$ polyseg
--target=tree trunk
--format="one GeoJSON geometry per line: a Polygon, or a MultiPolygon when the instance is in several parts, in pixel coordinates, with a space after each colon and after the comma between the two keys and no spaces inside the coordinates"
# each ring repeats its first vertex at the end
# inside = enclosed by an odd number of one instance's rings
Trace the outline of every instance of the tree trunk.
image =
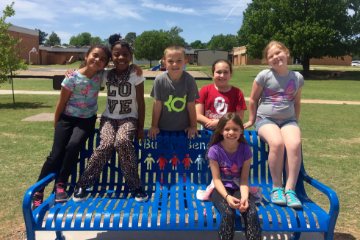
{"type": "Polygon", "coordinates": [[[11,77],[12,87],[13,101],[14,107],[15,105],[14,91],[13,80],[12,75],[12,71],[10,68],[11,77]]]}
{"type": "Polygon", "coordinates": [[[152,67],[151,64],[151,59],[150,62],[150,69],[152,67]]]}
{"type": "Polygon", "coordinates": [[[302,63],[303,69],[303,76],[306,77],[304,78],[309,77],[309,72],[310,62],[310,58],[304,58],[301,63],[302,63]]]}

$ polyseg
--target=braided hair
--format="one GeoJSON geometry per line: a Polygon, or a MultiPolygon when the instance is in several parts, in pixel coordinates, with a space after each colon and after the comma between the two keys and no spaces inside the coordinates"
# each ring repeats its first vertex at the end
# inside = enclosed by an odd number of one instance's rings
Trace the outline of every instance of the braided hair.
{"type": "Polygon", "coordinates": [[[108,41],[110,45],[111,50],[112,52],[112,50],[116,44],[121,44],[123,46],[127,47],[131,54],[132,56],[133,52],[134,54],[135,48],[133,44],[134,43],[129,43],[126,39],[122,38],[120,34],[114,34],[109,37],[108,41]]]}

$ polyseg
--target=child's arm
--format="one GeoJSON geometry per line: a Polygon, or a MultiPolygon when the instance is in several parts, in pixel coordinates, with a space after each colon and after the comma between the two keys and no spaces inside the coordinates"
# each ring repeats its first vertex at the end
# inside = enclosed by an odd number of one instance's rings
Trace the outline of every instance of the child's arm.
{"type": "Polygon", "coordinates": [[[246,210],[249,206],[248,200],[249,196],[249,175],[251,162],[251,158],[245,161],[244,161],[241,172],[240,183],[241,202],[240,207],[237,209],[241,212],[245,212],[246,210]]]}
{"type": "Polygon", "coordinates": [[[209,121],[210,123],[210,119],[209,119],[204,115],[205,109],[205,105],[203,103],[197,102],[196,103],[195,107],[196,109],[196,114],[197,122],[201,124],[202,125],[206,125],[209,121]]]}
{"type": "Polygon", "coordinates": [[[132,63],[131,68],[135,73],[136,71],[136,76],[138,77],[142,76],[143,72],[141,67],[136,65],[137,64],[133,64],[132,63]]]}
{"type": "Polygon", "coordinates": [[[257,108],[259,99],[263,90],[263,86],[262,88],[255,80],[252,87],[252,91],[249,102],[249,121],[244,124],[244,127],[245,129],[252,126],[255,122],[257,108]]]}
{"type": "Polygon", "coordinates": [[[138,109],[138,127],[136,136],[137,140],[145,141],[144,121],[145,117],[145,110],[144,91],[144,82],[141,82],[141,83],[135,86],[136,90],[136,94],[138,109]]]}
{"type": "Polygon", "coordinates": [[[222,197],[226,200],[230,207],[234,209],[238,209],[240,206],[240,200],[228,194],[221,180],[220,175],[220,170],[218,162],[211,159],[210,160],[210,166],[212,174],[214,184],[216,189],[222,197]]]}
{"type": "Polygon", "coordinates": [[[63,87],[61,87],[61,90],[59,100],[56,107],[54,118],[54,128],[55,128],[58,121],[62,112],[63,112],[65,108],[69,98],[70,98],[72,91],[69,90],[63,87]]]}
{"type": "Polygon", "coordinates": [[[236,110],[236,112],[235,112],[241,119],[243,122],[244,116],[244,110],[236,110]]]}
{"type": "Polygon", "coordinates": [[[302,87],[298,89],[296,94],[295,97],[294,104],[295,112],[296,122],[299,122],[299,117],[301,105],[300,102],[301,104],[301,95],[302,87]]]}
{"type": "Polygon", "coordinates": [[[159,129],[158,124],[160,116],[162,109],[162,101],[156,100],[154,98],[154,102],[152,116],[152,124],[149,130],[148,131],[148,135],[150,139],[154,140],[155,139],[156,141],[156,136],[159,132],[159,129]]]}
{"type": "Polygon", "coordinates": [[[195,106],[195,101],[191,102],[188,102],[187,105],[187,109],[190,119],[190,126],[184,130],[188,133],[188,138],[193,139],[191,138],[195,139],[195,133],[198,137],[197,124],[196,118],[197,120],[195,106]]]}

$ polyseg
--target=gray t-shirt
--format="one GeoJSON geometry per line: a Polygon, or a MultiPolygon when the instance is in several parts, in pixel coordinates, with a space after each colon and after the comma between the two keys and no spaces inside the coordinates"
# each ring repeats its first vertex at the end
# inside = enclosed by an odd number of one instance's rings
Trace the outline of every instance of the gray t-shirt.
{"type": "Polygon", "coordinates": [[[300,88],[305,84],[303,76],[298,72],[294,72],[290,70],[288,75],[284,77],[279,76],[273,69],[267,69],[259,73],[255,79],[258,84],[263,87],[259,105],[257,111],[257,117],[265,118],[284,119],[295,119],[295,113],[294,102],[297,91],[300,88]]]}
{"type": "Polygon", "coordinates": [[[200,97],[199,96],[197,85],[194,78],[188,73],[185,71],[180,80],[176,82],[172,81],[166,71],[156,77],[154,83],[152,90],[150,95],[156,100],[161,101],[163,105],[158,125],[159,129],[169,131],[180,131],[190,126],[190,118],[186,107],[188,102],[193,102],[200,97]]]}

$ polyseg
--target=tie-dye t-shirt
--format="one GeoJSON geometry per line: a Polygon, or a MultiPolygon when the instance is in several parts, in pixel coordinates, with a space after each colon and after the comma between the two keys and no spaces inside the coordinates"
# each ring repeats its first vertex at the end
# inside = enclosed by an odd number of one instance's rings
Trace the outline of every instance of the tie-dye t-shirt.
{"type": "Polygon", "coordinates": [[[234,189],[239,189],[238,185],[235,184],[233,180],[236,178],[240,178],[242,167],[244,162],[252,157],[252,152],[250,146],[241,142],[236,152],[232,154],[227,153],[223,148],[220,142],[219,142],[210,147],[208,154],[208,158],[218,162],[220,170],[220,177],[224,186],[226,187],[230,187],[234,189]]]}
{"type": "Polygon", "coordinates": [[[295,120],[295,113],[294,102],[295,96],[299,88],[300,88],[305,84],[303,76],[299,72],[295,72],[290,70],[288,75],[284,77],[279,76],[273,69],[267,69],[260,72],[255,79],[255,80],[263,89],[261,96],[259,105],[257,111],[257,118],[289,119],[295,120]]]}
{"type": "Polygon", "coordinates": [[[97,113],[98,107],[97,103],[98,95],[100,88],[101,78],[104,70],[102,70],[95,74],[93,78],[89,79],[85,77],[81,74],[76,71],[73,75],[68,78],[64,79],[61,85],[68,90],[72,92],[70,97],[67,103],[63,113],[67,115],[82,118],[87,118],[91,117],[97,113]]]}

